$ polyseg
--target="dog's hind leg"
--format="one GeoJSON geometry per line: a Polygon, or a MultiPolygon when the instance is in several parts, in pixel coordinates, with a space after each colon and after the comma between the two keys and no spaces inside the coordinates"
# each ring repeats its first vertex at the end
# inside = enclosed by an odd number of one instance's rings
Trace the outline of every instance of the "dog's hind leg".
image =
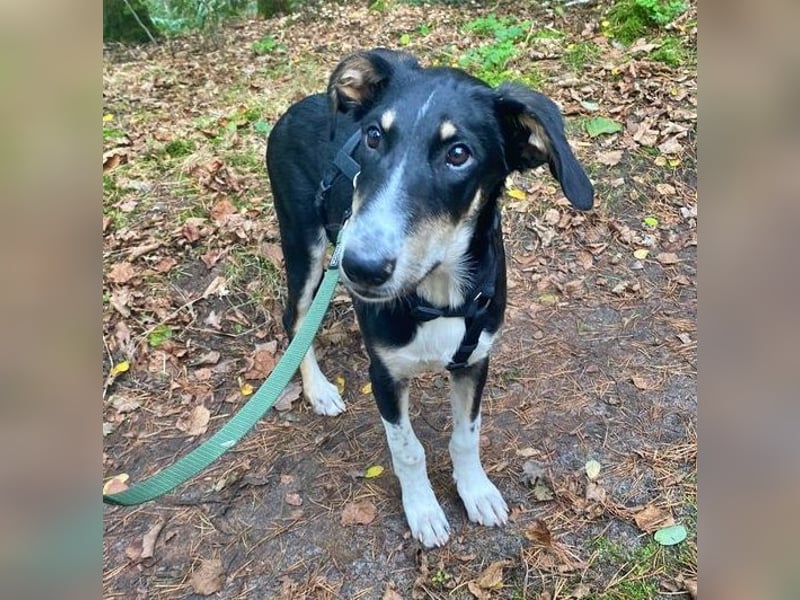
{"type": "Polygon", "coordinates": [[[470,520],[483,525],[494,526],[506,524],[508,516],[508,507],[495,485],[489,480],[482,467],[479,455],[480,427],[481,423],[480,406],[481,398],[488,371],[488,357],[481,361],[464,369],[451,372],[451,400],[453,428],[449,449],[453,465],[453,476],[470,520]]]}
{"type": "MultiPolygon", "coordinates": [[[[287,267],[288,301],[284,321],[288,333],[293,336],[308,311],[323,275],[323,267],[327,243],[324,231],[320,228],[319,233],[311,244],[305,244],[288,247],[290,242],[284,238],[284,255],[287,267]]],[[[303,358],[300,368],[304,395],[316,413],[324,415],[336,416],[345,410],[345,405],[336,386],[325,377],[318,365],[313,343],[303,358]]]]}

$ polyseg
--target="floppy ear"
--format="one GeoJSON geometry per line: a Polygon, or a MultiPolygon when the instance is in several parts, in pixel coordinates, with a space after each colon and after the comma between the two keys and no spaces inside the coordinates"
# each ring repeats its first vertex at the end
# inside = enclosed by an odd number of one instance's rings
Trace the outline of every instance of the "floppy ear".
{"type": "Polygon", "coordinates": [[[502,127],[505,141],[506,162],[510,171],[528,169],[547,163],[553,176],[559,181],[565,195],[573,206],[581,210],[592,209],[594,191],[586,173],[575,157],[565,137],[563,121],[558,108],[552,100],[519,84],[505,83],[496,88],[498,117],[502,127]]]}
{"type": "Polygon", "coordinates": [[[366,110],[394,76],[403,68],[418,68],[419,64],[414,57],[406,53],[378,48],[373,50],[358,52],[343,59],[331,74],[328,87],[328,92],[334,112],[346,112],[350,110],[366,110]]]}

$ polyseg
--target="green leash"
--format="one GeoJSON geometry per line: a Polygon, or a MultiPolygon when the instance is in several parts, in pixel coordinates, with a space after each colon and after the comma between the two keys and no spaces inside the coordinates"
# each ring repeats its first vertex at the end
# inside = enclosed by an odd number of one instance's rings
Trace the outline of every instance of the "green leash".
{"type": "Polygon", "coordinates": [[[267,379],[249,401],[216,433],[204,443],[170,466],[124,491],[114,494],[103,494],[103,502],[107,504],[129,506],[137,505],[160,497],[196,475],[233,447],[261,418],[274,404],[295,373],[318,331],[331,300],[339,278],[339,265],[341,250],[340,242],[343,225],[326,273],[307,313],[281,360],[267,379]]]}

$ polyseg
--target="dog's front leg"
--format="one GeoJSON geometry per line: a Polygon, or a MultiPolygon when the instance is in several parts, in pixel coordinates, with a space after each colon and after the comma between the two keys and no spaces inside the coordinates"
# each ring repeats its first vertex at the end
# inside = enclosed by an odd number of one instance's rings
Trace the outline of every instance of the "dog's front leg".
{"type": "Polygon", "coordinates": [[[508,507],[495,485],[489,480],[482,467],[479,455],[480,428],[481,422],[480,408],[481,398],[488,371],[488,357],[472,366],[452,372],[451,379],[451,400],[453,423],[453,429],[449,449],[453,465],[453,475],[460,496],[465,506],[470,520],[483,525],[494,526],[506,524],[508,516],[508,507]]]}
{"type": "Polygon", "coordinates": [[[391,455],[394,472],[400,482],[404,512],[413,537],[417,539],[427,548],[444,545],[449,537],[449,524],[435,496],[427,474],[424,448],[416,436],[411,425],[408,413],[409,385],[407,380],[395,380],[378,360],[373,358],[370,369],[373,390],[382,418],[391,455]]]}

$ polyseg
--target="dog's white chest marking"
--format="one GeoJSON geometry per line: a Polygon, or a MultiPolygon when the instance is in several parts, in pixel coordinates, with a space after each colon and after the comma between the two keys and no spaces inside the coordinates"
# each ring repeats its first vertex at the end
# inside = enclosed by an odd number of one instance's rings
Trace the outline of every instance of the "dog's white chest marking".
{"type": "MultiPolygon", "coordinates": [[[[421,324],[418,328],[415,336],[409,344],[395,348],[379,348],[378,351],[381,359],[394,377],[409,377],[424,371],[440,369],[445,367],[459,348],[465,332],[464,319],[459,317],[446,318],[442,317],[421,324]]],[[[480,336],[478,345],[469,358],[469,365],[487,357],[493,343],[495,335],[483,331],[480,336]]]]}

